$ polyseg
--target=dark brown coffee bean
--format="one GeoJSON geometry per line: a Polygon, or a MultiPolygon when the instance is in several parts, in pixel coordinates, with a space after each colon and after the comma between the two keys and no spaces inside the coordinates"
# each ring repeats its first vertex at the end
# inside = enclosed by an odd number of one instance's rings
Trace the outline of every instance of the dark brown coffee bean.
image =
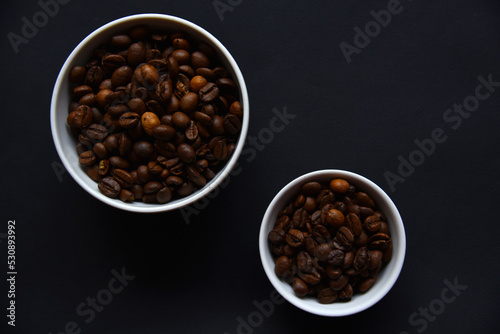
{"type": "Polygon", "coordinates": [[[116,198],[120,195],[121,189],[120,185],[111,177],[105,177],[99,182],[98,187],[101,193],[108,197],[112,198],[116,198]]]}
{"type": "Polygon", "coordinates": [[[216,84],[220,91],[224,94],[235,94],[236,92],[236,85],[234,81],[232,79],[228,78],[221,78],[216,81],[216,84]]]}
{"type": "Polygon", "coordinates": [[[373,285],[375,283],[376,279],[375,277],[369,277],[365,279],[358,285],[358,290],[361,292],[365,292],[370,289],[373,285]]]}
{"type": "Polygon", "coordinates": [[[294,229],[290,229],[287,234],[286,237],[286,241],[290,246],[294,247],[298,247],[302,245],[304,239],[304,235],[303,234],[300,230],[294,229]]]}
{"type": "Polygon", "coordinates": [[[316,199],[316,200],[318,207],[318,208],[322,208],[326,205],[329,204],[333,204],[335,201],[335,197],[332,191],[331,191],[327,189],[323,189],[318,195],[316,199]]]}
{"type": "Polygon", "coordinates": [[[154,148],[152,144],[146,141],[139,141],[133,144],[133,151],[138,157],[142,159],[146,159],[153,155],[154,151],[154,148]]]}
{"type": "Polygon", "coordinates": [[[97,102],[96,99],[96,95],[93,93],[88,93],[81,98],[78,103],[81,105],[86,105],[90,107],[91,107],[95,106],[97,102]]]}
{"type": "Polygon", "coordinates": [[[92,67],[88,69],[85,80],[85,84],[95,87],[99,86],[99,85],[104,79],[105,74],[104,73],[103,69],[99,66],[92,66],[92,67]]]}
{"type": "Polygon", "coordinates": [[[73,93],[72,95],[74,99],[78,101],[81,98],[85,95],[91,93],[93,93],[93,88],[87,85],[80,85],[74,88],[73,89],[73,93]]]}
{"type": "Polygon", "coordinates": [[[207,56],[203,53],[198,51],[196,51],[191,54],[191,62],[194,68],[206,68],[210,67],[210,61],[207,56]]]}
{"type": "Polygon", "coordinates": [[[177,190],[177,194],[184,197],[189,195],[193,192],[194,188],[193,184],[190,182],[184,182],[177,190]]]}
{"type": "Polygon", "coordinates": [[[130,37],[128,35],[124,34],[120,34],[112,37],[110,42],[112,46],[118,49],[123,49],[128,48],[131,43],[132,42],[130,37]]]}
{"type": "Polygon", "coordinates": [[[135,199],[133,192],[130,192],[132,191],[126,189],[122,189],[119,196],[119,199],[124,202],[133,202],[135,199]]]}
{"type": "Polygon", "coordinates": [[[82,153],[81,153],[79,157],[79,163],[84,166],[88,166],[92,165],[96,163],[96,158],[94,153],[92,152],[94,151],[86,151],[82,153]]]}
{"type": "Polygon", "coordinates": [[[144,193],[147,194],[156,194],[159,190],[163,188],[160,182],[152,181],[147,183],[146,183],[144,187],[144,193]]]}
{"type": "Polygon", "coordinates": [[[278,219],[275,223],[274,226],[275,229],[283,229],[287,231],[289,229],[290,225],[290,218],[287,216],[283,216],[279,218],[278,219]]]}
{"type": "Polygon", "coordinates": [[[111,77],[111,80],[114,87],[125,86],[129,83],[132,76],[133,72],[131,67],[124,65],[126,66],[121,66],[116,69],[113,73],[111,77]]]}
{"type": "Polygon", "coordinates": [[[386,249],[389,245],[390,241],[390,238],[387,234],[383,233],[377,233],[368,238],[367,242],[370,248],[371,249],[375,249],[382,250],[386,249]]]}
{"type": "Polygon", "coordinates": [[[336,267],[341,266],[344,262],[344,252],[338,249],[332,249],[327,256],[327,261],[331,266],[336,267]]]}
{"type": "Polygon", "coordinates": [[[198,135],[199,133],[198,128],[195,122],[193,121],[191,121],[189,125],[186,129],[185,134],[187,140],[191,141],[195,141],[199,138],[198,135]]]}
{"type": "Polygon", "coordinates": [[[330,288],[324,288],[326,289],[322,289],[318,294],[318,299],[319,303],[324,304],[330,304],[334,302],[337,298],[337,292],[330,288]]]}
{"type": "Polygon", "coordinates": [[[292,262],[289,258],[285,256],[281,256],[276,260],[275,267],[275,272],[278,277],[281,277],[285,275],[291,270],[292,266],[292,262]]]}
{"type": "Polygon", "coordinates": [[[383,252],[379,250],[373,250],[371,251],[370,252],[370,259],[368,267],[369,271],[370,270],[376,269],[378,267],[382,264],[383,252]]]}
{"type": "Polygon", "coordinates": [[[142,43],[132,43],[128,49],[127,55],[127,59],[128,63],[132,66],[136,66],[141,63],[145,61],[146,53],[146,51],[142,43]]]}
{"type": "Polygon", "coordinates": [[[213,135],[218,136],[222,135],[225,133],[224,120],[221,116],[217,115],[213,115],[215,116],[212,116],[212,121],[209,127],[210,131],[213,135]]]}
{"type": "Polygon", "coordinates": [[[300,271],[298,272],[298,276],[305,282],[309,284],[314,285],[319,283],[321,279],[321,275],[315,270],[317,269],[314,269],[310,272],[305,273],[300,271]]]}
{"type": "Polygon", "coordinates": [[[380,218],[377,216],[374,215],[366,217],[363,224],[365,229],[369,232],[374,233],[378,232],[380,230],[381,226],[380,218]]]}
{"type": "Polygon", "coordinates": [[[189,63],[190,61],[190,56],[189,52],[183,49],[178,49],[174,51],[173,51],[171,55],[172,57],[176,59],[179,65],[184,65],[189,63]]]}
{"type": "Polygon", "coordinates": [[[114,102],[107,105],[106,110],[109,115],[117,118],[121,116],[123,114],[129,111],[128,108],[127,104],[123,103],[114,103],[114,102]]]}
{"type": "Polygon", "coordinates": [[[217,86],[213,83],[210,82],[200,89],[198,93],[199,97],[200,100],[205,103],[209,103],[219,97],[219,90],[217,86]]]}
{"type": "Polygon", "coordinates": [[[285,238],[285,231],[282,229],[275,229],[271,231],[270,231],[268,235],[268,240],[273,244],[280,244],[284,242],[285,238]]]}
{"type": "Polygon", "coordinates": [[[155,91],[155,95],[157,100],[161,103],[165,104],[170,102],[173,92],[173,87],[172,82],[170,78],[169,77],[166,81],[162,81],[157,84],[155,91]]]}
{"type": "Polygon", "coordinates": [[[133,180],[134,182],[132,175],[125,170],[118,168],[114,170],[113,175],[113,179],[119,183],[122,188],[130,188],[133,184],[133,180]]]}
{"type": "Polygon", "coordinates": [[[361,247],[357,252],[354,259],[353,264],[354,268],[359,272],[361,272],[367,269],[369,265],[371,253],[370,252],[366,247],[361,247]]]}
{"type": "Polygon", "coordinates": [[[196,158],[195,152],[193,149],[191,145],[184,143],[180,145],[179,145],[177,149],[177,151],[179,158],[183,161],[187,163],[189,163],[193,162],[196,158]]]}
{"type": "Polygon", "coordinates": [[[329,259],[329,256],[332,251],[333,251],[332,246],[328,243],[324,243],[319,245],[316,247],[316,252],[315,256],[317,257],[319,261],[325,261],[329,259]]]}
{"type": "Polygon", "coordinates": [[[130,162],[123,158],[124,157],[116,156],[112,156],[111,158],[110,156],[109,162],[113,167],[121,169],[128,170],[130,167],[130,162]]]}
{"type": "Polygon", "coordinates": [[[129,129],[133,128],[137,126],[140,120],[140,115],[136,113],[132,112],[126,112],[120,116],[119,121],[120,126],[125,129],[129,129]]]}
{"type": "Polygon", "coordinates": [[[167,203],[168,202],[172,199],[172,192],[170,188],[168,187],[164,187],[158,191],[157,195],[157,199],[158,203],[163,204],[167,203]]]}
{"type": "Polygon", "coordinates": [[[94,164],[90,166],[85,166],[84,171],[85,169],[85,172],[93,181],[98,182],[103,178],[103,176],[99,174],[99,168],[97,164],[94,164]]]}
{"type": "Polygon", "coordinates": [[[128,109],[129,107],[130,112],[137,113],[135,114],[142,115],[146,110],[146,106],[143,100],[139,98],[133,98],[127,103],[128,109]]]}
{"type": "Polygon", "coordinates": [[[308,253],[304,251],[300,251],[297,255],[296,259],[297,263],[297,268],[301,271],[305,273],[307,273],[312,272],[312,271],[314,267],[313,261],[311,257],[308,253]]]}
{"type": "Polygon", "coordinates": [[[175,156],[177,152],[175,145],[170,142],[168,142],[160,140],[156,140],[154,144],[154,149],[160,154],[168,158],[171,158],[175,156]]]}
{"type": "Polygon", "coordinates": [[[332,279],[328,282],[331,289],[332,289],[335,291],[339,291],[343,289],[348,283],[349,279],[349,277],[344,275],[340,275],[337,279],[332,279]]]}
{"type": "Polygon", "coordinates": [[[356,214],[352,213],[350,213],[346,216],[345,221],[345,225],[352,231],[355,236],[358,236],[362,234],[363,228],[360,218],[356,214]]]}
{"type": "Polygon", "coordinates": [[[351,245],[354,240],[354,236],[353,234],[347,227],[343,226],[339,228],[339,229],[336,236],[339,241],[345,246],[347,246],[351,245]]]}
{"type": "Polygon", "coordinates": [[[185,113],[181,112],[175,112],[172,116],[172,121],[175,126],[181,129],[186,129],[189,125],[191,121],[189,117],[185,113]]]}
{"type": "Polygon", "coordinates": [[[226,143],[222,140],[217,140],[216,142],[215,140],[213,147],[213,151],[214,157],[218,160],[226,160],[228,156],[228,152],[226,143]]]}
{"type": "Polygon", "coordinates": [[[326,269],[326,273],[328,277],[332,279],[336,279],[340,277],[342,273],[342,269],[341,268],[330,265],[328,265],[326,269]]]}
{"type": "Polygon", "coordinates": [[[301,191],[307,196],[314,196],[318,195],[321,190],[322,187],[320,183],[318,182],[312,181],[314,182],[308,182],[301,186],[301,191]]]}
{"type": "Polygon", "coordinates": [[[197,94],[193,92],[189,92],[181,98],[179,104],[181,111],[187,114],[193,112],[196,108],[198,104],[198,96],[197,94]]]}
{"type": "Polygon", "coordinates": [[[173,79],[174,79],[178,76],[179,72],[179,65],[175,57],[168,57],[167,61],[167,65],[169,76],[173,79]]]}
{"type": "Polygon", "coordinates": [[[69,79],[72,83],[79,84],[77,83],[82,83],[86,76],[86,71],[87,71],[85,67],[77,65],[78,66],[73,66],[70,72],[69,79]]]}
{"type": "Polygon", "coordinates": [[[346,284],[346,286],[339,292],[338,297],[341,301],[342,300],[346,301],[351,299],[353,294],[353,289],[351,285],[350,284],[346,284]]]}
{"type": "Polygon", "coordinates": [[[345,269],[351,267],[354,261],[355,255],[352,251],[349,251],[344,253],[344,261],[341,267],[345,269]]]}
{"type": "Polygon", "coordinates": [[[355,203],[361,206],[368,207],[373,209],[375,207],[374,202],[371,197],[367,194],[363,192],[358,192],[355,199],[355,203]]]}
{"type": "Polygon", "coordinates": [[[302,279],[298,278],[294,278],[292,282],[292,286],[295,294],[299,297],[302,297],[307,295],[309,291],[309,287],[307,285],[302,279]]]}
{"type": "Polygon", "coordinates": [[[93,150],[94,154],[100,159],[104,159],[108,158],[109,154],[109,153],[104,143],[100,142],[94,145],[93,150]]]}
{"type": "Polygon", "coordinates": [[[98,171],[99,175],[103,176],[107,175],[110,169],[110,164],[108,159],[104,159],[100,161],[99,162],[98,167],[98,171]]]}
{"type": "Polygon", "coordinates": [[[152,133],[154,137],[160,140],[167,141],[171,140],[174,137],[175,133],[175,129],[169,125],[161,124],[152,129],[152,133]]]}
{"type": "Polygon", "coordinates": [[[388,263],[392,258],[393,249],[393,245],[392,241],[389,241],[386,248],[385,248],[383,252],[384,252],[382,260],[383,260],[383,263],[388,263]]]}
{"type": "Polygon", "coordinates": [[[68,124],[72,127],[80,129],[88,128],[91,124],[93,119],[93,115],[92,111],[90,107],[85,105],[81,105],[74,111],[68,117],[68,124]]]}

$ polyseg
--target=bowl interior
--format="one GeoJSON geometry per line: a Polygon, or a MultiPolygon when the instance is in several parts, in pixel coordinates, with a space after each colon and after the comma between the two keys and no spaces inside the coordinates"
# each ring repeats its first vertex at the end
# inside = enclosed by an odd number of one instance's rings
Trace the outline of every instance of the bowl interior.
{"type": "Polygon", "coordinates": [[[373,305],[385,296],[395,283],[403,266],[406,247],[405,230],[399,212],[392,201],[383,190],[371,181],[357,174],[339,170],[323,170],[304,175],[291,182],[278,193],[269,206],[265,214],[262,224],[259,237],[259,245],[261,258],[265,272],[273,285],[280,294],[291,303],[300,308],[311,313],[326,316],[344,316],[359,312],[373,305]],[[380,272],[375,283],[370,290],[363,294],[354,294],[350,302],[339,302],[331,304],[320,304],[315,298],[309,297],[301,298],[296,296],[290,284],[278,278],[274,271],[274,260],[269,248],[267,236],[272,229],[280,211],[287,204],[299,194],[301,185],[309,181],[328,182],[333,178],[343,178],[371,196],[380,209],[386,216],[391,234],[393,245],[393,255],[391,260],[380,272]]]}
{"type": "Polygon", "coordinates": [[[89,193],[100,200],[108,204],[121,209],[138,212],[159,212],[177,209],[195,202],[206,195],[220,184],[234,166],[242,150],[247,133],[249,118],[249,106],[247,90],[242,74],[233,58],[227,50],[216,38],[206,31],[193,23],[176,17],[159,14],[141,14],[127,17],[108,23],[95,31],[83,40],[70,55],[63,66],[56,81],[52,98],[51,113],[51,125],[54,142],[59,155],[65,167],[75,180],[89,193]],[[174,200],[165,204],[149,204],[141,202],[124,203],[116,199],[108,198],[100,193],[95,182],[90,179],[79,164],[76,149],[76,141],[66,122],[72,86],[69,80],[69,72],[74,65],[83,65],[89,60],[93,50],[100,45],[108,41],[114,35],[125,32],[130,28],[144,23],[153,30],[177,32],[185,32],[193,41],[206,43],[212,46],[218,53],[220,62],[228,71],[237,83],[239,92],[240,101],[243,107],[244,113],[241,132],[237,144],[236,150],[225,165],[210,182],[201,189],[186,197],[174,200]]]}

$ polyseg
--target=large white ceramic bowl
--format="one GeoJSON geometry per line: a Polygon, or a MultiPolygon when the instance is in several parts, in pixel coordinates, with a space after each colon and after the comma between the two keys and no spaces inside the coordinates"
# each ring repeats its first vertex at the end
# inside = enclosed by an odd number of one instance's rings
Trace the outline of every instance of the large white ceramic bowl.
{"type": "Polygon", "coordinates": [[[289,183],[277,194],[269,205],[262,221],[259,238],[259,247],[262,264],[266,274],[274,287],[285,299],[300,309],[317,315],[335,317],[346,316],[360,312],[372,306],[382,299],[394,285],[402,269],[405,256],[406,246],[405,229],[400,215],[395,205],[386,193],[378,186],[367,178],[351,172],[331,169],[312,172],[299,177],[289,183]],[[269,247],[268,234],[272,229],[280,211],[299,194],[301,185],[311,181],[328,182],[334,178],[342,178],[354,185],[360,190],[369,194],[386,217],[389,227],[393,244],[393,255],[391,261],[377,274],[377,280],[371,288],[363,294],[355,293],[349,302],[338,302],[330,304],[320,304],[316,298],[308,297],[301,298],[296,296],[290,284],[278,278],[274,271],[275,263],[269,247]]]}
{"type": "Polygon", "coordinates": [[[243,76],[236,62],[223,44],[207,31],[193,23],[177,17],[160,14],[139,14],[118,19],[99,28],[86,37],[72,52],[67,59],[61,69],[55,84],[52,97],[50,118],[52,134],[55,146],[64,166],[76,182],[94,197],[105,203],[117,208],[130,211],[147,213],[162,212],[177,209],[195,202],[207,195],[221,183],[234,167],[243,148],[249,125],[249,103],[247,90],[243,76]],[[110,39],[113,35],[126,32],[130,27],[144,24],[155,30],[175,32],[185,32],[193,40],[211,45],[218,52],[221,63],[231,74],[238,86],[240,99],[244,112],[241,132],[234,152],[226,164],[216,176],[202,188],[190,195],[164,204],[147,204],[142,202],[124,203],[117,199],[112,199],[101,194],[97,187],[97,183],[89,178],[79,164],[76,152],[76,142],[66,122],[68,114],[68,106],[71,100],[71,85],[69,81],[69,72],[73,66],[85,64],[96,47],[110,39]]]}

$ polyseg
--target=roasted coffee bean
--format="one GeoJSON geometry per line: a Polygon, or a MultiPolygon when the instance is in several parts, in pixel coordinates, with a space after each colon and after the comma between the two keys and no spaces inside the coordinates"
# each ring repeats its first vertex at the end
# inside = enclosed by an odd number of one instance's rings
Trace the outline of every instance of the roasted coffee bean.
{"type": "Polygon", "coordinates": [[[351,285],[350,284],[346,284],[342,290],[338,293],[338,298],[345,301],[348,300],[350,300],[353,294],[353,289],[351,285]]]}
{"type": "Polygon", "coordinates": [[[172,193],[170,188],[168,187],[164,187],[160,189],[157,194],[156,197],[157,202],[161,204],[164,204],[170,201],[172,197],[172,193]]]}
{"type": "Polygon", "coordinates": [[[297,268],[301,271],[305,273],[307,273],[312,272],[312,271],[314,267],[313,263],[313,259],[311,257],[308,253],[304,251],[300,251],[297,255],[296,259],[297,263],[297,268]]]}
{"type": "Polygon", "coordinates": [[[290,271],[292,267],[292,261],[286,256],[281,256],[276,260],[275,267],[275,272],[278,277],[282,277],[290,271]]]}
{"type": "Polygon", "coordinates": [[[370,252],[366,247],[361,247],[357,252],[354,259],[353,264],[354,268],[359,272],[363,271],[367,269],[369,265],[371,253],[370,252]]]}
{"type": "Polygon", "coordinates": [[[286,237],[286,241],[290,246],[294,247],[298,247],[302,245],[304,239],[304,235],[303,234],[300,230],[294,229],[290,229],[287,234],[286,237]]]}
{"type": "Polygon", "coordinates": [[[373,200],[372,200],[370,196],[363,192],[358,192],[355,198],[355,201],[357,205],[368,207],[373,209],[375,205],[373,200]]]}
{"type": "Polygon", "coordinates": [[[329,280],[328,282],[331,289],[332,289],[335,291],[339,291],[343,289],[348,283],[349,281],[349,277],[344,275],[340,275],[338,278],[329,280]]]}
{"type": "Polygon", "coordinates": [[[108,197],[112,198],[116,198],[120,195],[121,189],[120,185],[111,177],[105,177],[99,182],[98,187],[101,193],[108,197]]]}
{"type": "Polygon", "coordinates": [[[175,112],[172,116],[172,121],[175,126],[181,129],[186,129],[189,125],[191,121],[189,117],[185,113],[181,112],[175,112]]]}
{"type": "Polygon", "coordinates": [[[354,235],[347,227],[343,226],[339,228],[339,230],[336,236],[339,241],[345,246],[347,246],[351,245],[354,240],[354,235]]]}
{"type": "Polygon", "coordinates": [[[103,69],[99,66],[92,66],[92,67],[88,69],[85,80],[85,84],[96,87],[104,80],[104,73],[103,69]]]}
{"type": "Polygon", "coordinates": [[[382,264],[383,252],[379,250],[372,250],[371,252],[369,261],[368,268],[370,270],[376,269],[378,267],[382,264]]]}
{"type": "Polygon", "coordinates": [[[110,156],[109,162],[113,167],[121,169],[128,170],[130,167],[130,162],[125,159],[125,158],[118,156],[112,156],[111,158],[110,156]]]}
{"type": "Polygon", "coordinates": [[[332,251],[333,251],[332,246],[328,243],[324,243],[319,245],[316,247],[316,252],[315,256],[317,257],[319,261],[325,261],[329,259],[329,256],[332,251]]]}
{"type": "Polygon", "coordinates": [[[130,82],[133,72],[131,67],[127,66],[121,66],[114,70],[114,71],[111,78],[112,83],[114,87],[124,86],[128,83],[130,82]]]}
{"type": "Polygon", "coordinates": [[[215,83],[208,82],[205,86],[200,89],[198,93],[199,97],[200,100],[205,103],[209,103],[215,100],[219,95],[219,90],[215,83]]]}
{"type": "Polygon", "coordinates": [[[69,79],[72,83],[79,84],[77,83],[82,83],[86,76],[86,71],[87,71],[85,67],[77,65],[72,68],[70,72],[69,79]]]}
{"type": "Polygon", "coordinates": [[[113,173],[113,179],[119,183],[122,188],[130,188],[133,184],[133,180],[134,182],[132,175],[125,170],[117,168],[116,168],[113,173]]]}
{"type": "Polygon", "coordinates": [[[130,138],[127,134],[123,133],[117,135],[118,141],[118,153],[122,156],[124,157],[128,155],[130,151],[132,146],[132,142],[130,138]]]}
{"type": "Polygon", "coordinates": [[[336,279],[340,277],[342,273],[342,269],[338,267],[332,265],[328,265],[326,268],[326,273],[328,277],[332,279],[336,279]]]}
{"type": "Polygon", "coordinates": [[[330,226],[338,228],[344,225],[345,218],[343,214],[338,210],[334,209],[330,209],[332,210],[329,210],[326,216],[326,221],[330,226]]]}
{"type": "Polygon", "coordinates": [[[302,185],[301,190],[304,195],[309,196],[316,196],[320,192],[322,187],[320,183],[318,182],[312,181],[314,182],[309,182],[302,185]]]}
{"type": "Polygon", "coordinates": [[[134,99],[129,100],[127,104],[128,108],[129,108],[130,112],[137,113],[135,114],[142,115],[146,110],[146,106],[143,100],[139,98],[132,98],[134,99]]]}
{"type": "Polygon", "coordinates": [[[128,63],[132,66],[135,66],[145,61],[146,53],[146,51],[142,43],[132,43],[128,49],[127,55],[127,59],[128,63]]]}
{"type": "Polygon", "coordinates": [[[74,111],[69,115],[67,121],[70,126],[75,128],[82,129],[89,127],[91,124],[93,119],[93,115],[92,111],[90,107],[85,105],[81,105],[74,111]]]}
{"type": "Polygon", "coordinates": [[[349,187],[350,185],[346,180],[342,179],[333,179],[330,183],[329,185],[331,190],[337,193],[344,194],[349,190],[349,187]]]}
{"type": "Polygon", "coordinates": [[[307,285],[302,279],[298,278],[294,278],[292,282],[292,286],[295,294],[299,297],[302,297],[307,295],[309,291],[309,287],[307,285]]]}
{"type": "Polygon", "coordinates": [[[227,94],[235,94],[236,92],[236,85],[232,79],[228,78],[221,78],[217,80],[216,83],[222,93],[227,94]]]}
{"type": "Polygon", "coordinates": [[[216,136],[220,136],[224,134],[225,130],[224,124],[224,120],[221,116],[217,115],[213,115],[215,116],[212,116],[212,121],[209,127],[211,133],[216,136]]]}
{"type": "Polygon", "coordinates": [[[335,197],[332,191],[325,189],[318,194],[316,200],[318,203],[318,208],[321,208],[328,204],[333,204],[335,201],[335,197]]]}
{"type": "Polygon", "coordinates": [[[81,153],[79,157],[79,163],[84,166],[88,166],[92,165],[96,163],[96,157],[93,151],[86,151],[82,153],[81,153]]]}
{"type": "Polygon", "coordinates": [[[173,86],[172,81],[169,77],[166,81],[159,82],[155,90],[156,97],[159,102],[164,104],[169,102],[172,97],[173,91],[173,86]]]}
{"type": "Polygon", "coordinates": [[[330,288],[324,288],[326,289],[322,289],[318,294],[318,299],[319,303],[324,304],[330,304],[334,302],[337,298],[338,294],[337,292],[330,288]]]}
{"type": "Polygon", "coordinates": [[[96,143],[93,147],[93,151],[97,158],[101,159],[105,159],[108,158],[109,154],[109,153],[104,143],[100,142],[98,143],[96,143]]]}
{"type": "Polygon", "coordinates": [[[120,116],[119,121],[120,126],[125,129],[129,129],[133,128],[137,126],[140,120],[140,118],[139,114],[132,112],[126,112],[120,116]]]}
{"type": "Polygon", "coordinates": [[[376,278],[374,277],[369,277],[360,282],[359,286],[358,284],[358,289],[360,292],[364,292],[368,290],[372,287],[376,280],[376,278]]]}
{"type": "Polygon", "coordinates": [[[122,189],[119,196],[119,199],[124,202],[133,202],[135,199],[134,195],[132,191],[126,189],[122,189]]]}
{"type": "Polygon", "coordinates": [[[271,231],[270,231],[268,235],[268,240],[273,244],[281,244],[285,240],[285,236],[286,232],[282,229],[275,229],[271,231]]]}
{"type": "Polygon", "coordinates": [[[345,218],[345,225],[352,231],[355,236],[358,236],[362,234],[363,228],[360,218],[355,214],[353,213],[349,213],[345,218]]]}
{"type": "Polygon", "coordinates": [[[94,165],[86,166],[84,168],[85,172],[93,181],[98,182],[101,180],[102,180],[103,176],[99,173],[99,168],[97,164],[92,164],[94,165]]]}
{"type": "Polygon", "coordinates": [[[326,260],[331,266],[336,267],[341,266],[344,262],[344,252],[338,249],[334,249],[329,252],[329,253],[326,260]]]}
{"type": "Polygon", "coordinates": [[[104,159],[100,161],[99,160],[98,171],[99,175],[103,176],[107,175],[108,171],[109,171],[110,165],[109,160],[105,159],[104,159]]]}
{"type": "Polygon", "coordinates": [[[146,159],[152,156],[154,152],[154,149],[152,144],[146,141],[139,141],[133,144],[133,151],[139,158],[146,159]]]}
{"type": "Polygon", "coordinates": [[[319,272],[314,269],[310,272],[307,272],[307,273],[299,271],[298,274],[299,278],[300,278],[305,282],[309,284],[314,285],[320,282],[321,278],[321,276],[319,272]]]}
{"type": "Polygon", "coordinates": [[[363,224],[365,229],[369,232],[370,232],[374,233],[379,231],[381,227],[380,217],[373,215],[371,216],[366,217],[363,224]]]}
{"type": "Polygon", "coordinates": [[[189,163],[193,162],[196,158],[195,152],[193,149],[191,145],[184,143],[180,145],[179,145],[177,149],[177,151],[179,158],[183,161],[187,163],[189,163]]]}

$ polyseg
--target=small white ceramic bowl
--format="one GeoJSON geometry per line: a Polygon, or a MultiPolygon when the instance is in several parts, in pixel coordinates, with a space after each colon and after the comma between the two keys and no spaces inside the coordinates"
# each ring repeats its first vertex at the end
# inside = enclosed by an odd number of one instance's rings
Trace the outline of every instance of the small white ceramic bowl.
{"type": "Polygon", "coordinates": [[[346,316],[360,312],[372,306],[382,299],[394,285],[402,269],[406,248],[406,242],[404,226],[400,215],[395,205],[386,193],[378,186],[367,178],[351,172],[340,170],[320,170],[303,175],[290,182],[276,195],[266,210],[261,226],[259,238],[259,249],[262,263],[266,274],[274,287],[284,298],[297,307],[303,310],[317,315],[335,317],[346,316]],[[360,190],[369,194],[386,217],[389,227],[393,244],[393,255],[391,260],[380,272],[374,285],[364,294],[355,293],[349,302],[337,302],[330,304],[320,304],[316,298],[310,297],[301,298],[296,296],[290,284],[278,278],[274,271],[275,263],[269,247],[268,238],[268,233],[272,230],[280,211],[300,193],[300,187],[305,183],[312,181],[323,183],[329,182],[332,178],[342,178],[354,185],[360,190]]]}
{"type": "Polygon", "coordinates": [[[249,126],[249,103],[247,90],[243,76],[236,62],[226,48],[212,35],[204,29],[193,23],[177,17],[160,14],[139,14],[122,18],[111,22],[97,29],[83,40],[73,51],[69,56],[60,71],[54,87],[51,105],[51,129],[55,146],[64,166],[77,183],[96,198],[107,204],[120,209],[136,212],[150,213],[174,210],[196,202],[208,194],[223,181],[234,167],[243,148],[249,126]],[[76,152],[76,142],[66,122],[70,100],[71,85],[69,81],[69,72],[73,66],[86,64],[95,48],[101,44],[108,41],[113,35],[126,32],[130,27],[143,24],[153,29],[170,32],[184,32],[193,40],[211,45],[217,52],[222,64],[236,81],[239,91],[240,102],[244,111],[241,133],[235,150],[228,162],[214,178],[203,187],[189,196],[172,201],[165,204],[147,204],[142,202],[124,203],[117,199],[112,199],[101,194],[97,187],[97,183],[89,178],[79,164],[76,152]]]}

